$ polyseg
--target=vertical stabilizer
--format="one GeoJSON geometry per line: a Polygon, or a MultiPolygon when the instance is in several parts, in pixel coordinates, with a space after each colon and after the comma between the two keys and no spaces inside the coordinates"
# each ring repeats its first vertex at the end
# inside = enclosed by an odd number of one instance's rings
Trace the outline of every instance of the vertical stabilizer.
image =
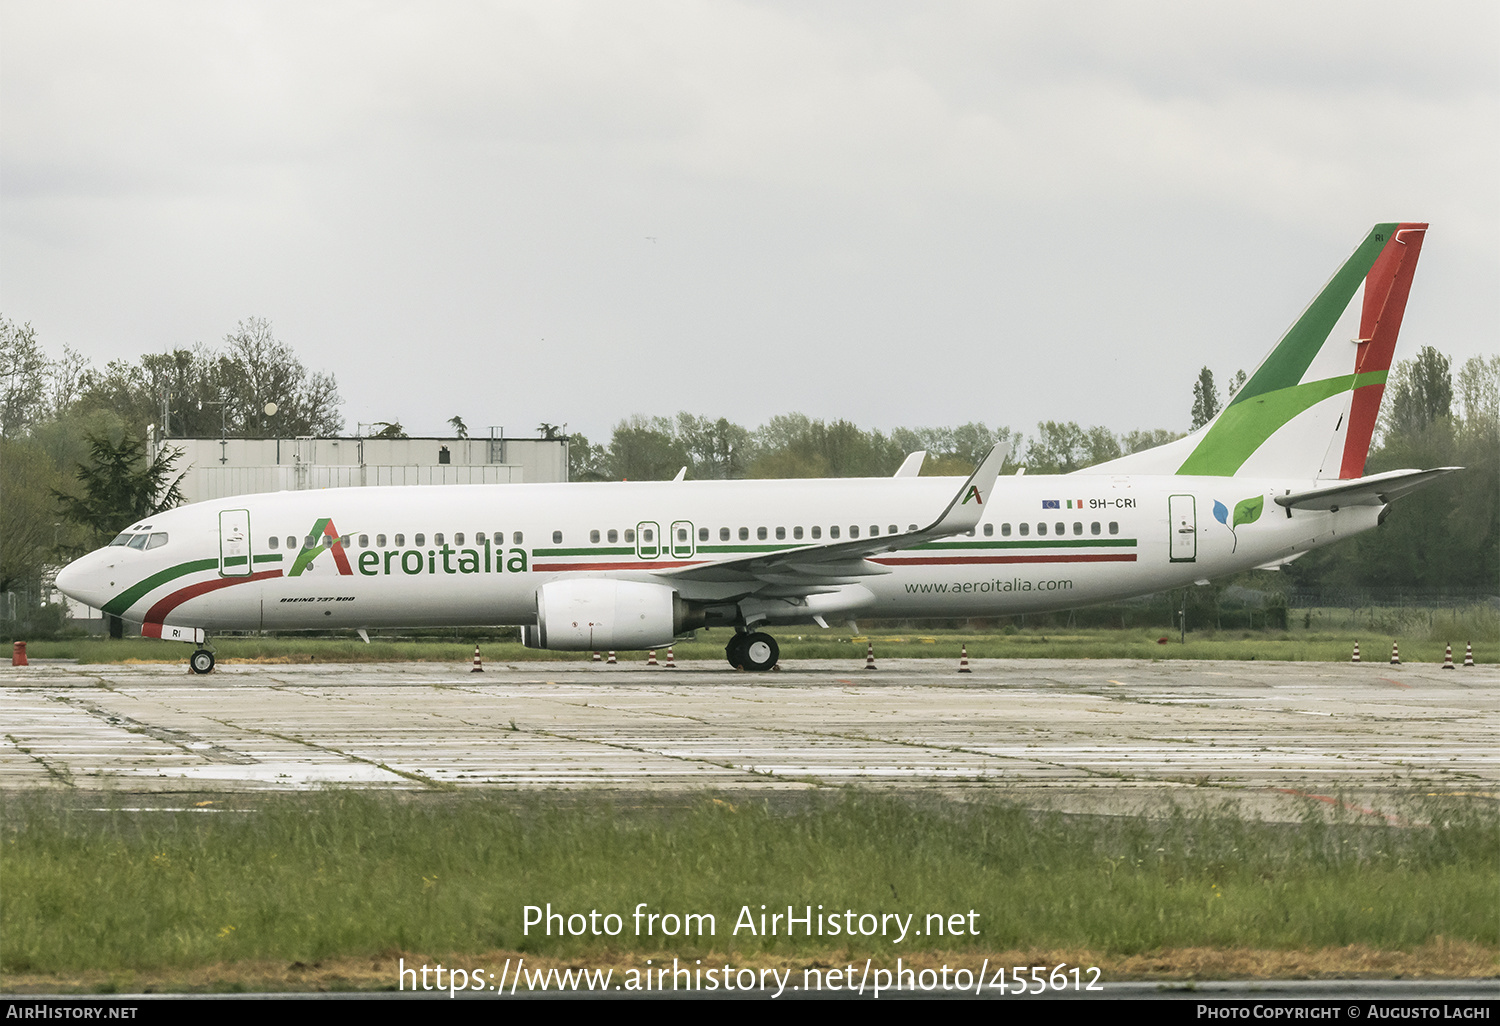
{"type": "Polygon", "coordinates": [[[1362,475],[1412,280],[1427,226],[1420,223],[1388,223],[1375,226],[1222,411],[1202,429],[1176,442],[1088,469],[1082,473],[1151,473],[1220,476],[1251,476],[1353,479],[1362,475]]]}

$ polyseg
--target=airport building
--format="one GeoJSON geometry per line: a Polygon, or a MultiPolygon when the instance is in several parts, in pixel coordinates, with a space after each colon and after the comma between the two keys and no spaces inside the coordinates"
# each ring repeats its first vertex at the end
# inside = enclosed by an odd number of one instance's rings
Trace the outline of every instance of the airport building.
{"type": "Polygon", "coordinates": [[[389,485],[420,486],[460,484],[563,482],[568,481],[568,439],[494,437],[474,438],[438,437],[404,438],[343,437],[339,438],[169,438],[162,443],[183,453],[176,466],[185,475],[179,485],[187,503],[245,494],[292,490],[389,485]]]}

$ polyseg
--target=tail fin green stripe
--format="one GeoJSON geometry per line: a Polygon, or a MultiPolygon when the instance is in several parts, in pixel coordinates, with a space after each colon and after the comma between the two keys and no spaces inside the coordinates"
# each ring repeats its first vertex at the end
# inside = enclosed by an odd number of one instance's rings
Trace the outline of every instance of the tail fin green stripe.
{"type": "Polygon", "coordinates": [[[1271,354],[1229,404],[1230,408],[1265,394],[1297,386],[1378,257],[1398,226],[1397,222],[1377,225],[1283,337],[1271,354]]]}
{"type": "Polygon", "coordinates": [[[1263,392],[1250,403],[1236,402],[1225,409],[1177,473],[1185,475],[1232,476],[1267,439],[1291,419],[1323,400],[1343,392],[1367,385],[1385,383],[1387,371],[1360,373],[1298,384],[1285,388],[1263,392]]]}

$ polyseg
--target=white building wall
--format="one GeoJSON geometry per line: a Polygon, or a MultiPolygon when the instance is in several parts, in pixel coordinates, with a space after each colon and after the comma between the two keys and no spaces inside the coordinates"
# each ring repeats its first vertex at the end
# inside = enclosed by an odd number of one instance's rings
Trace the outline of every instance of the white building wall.
{"type": "Polygon", "coordinates": [[[416,486],[481,483],[556,482],[567,481],[568,449],[567,440],[419,438],[396,439],[304,438],[273,439],[170,439],[165,443],[184,452],[176,467],[186,474],[179,486],[188,502],[264,492],[386,485],[416,486]]]}

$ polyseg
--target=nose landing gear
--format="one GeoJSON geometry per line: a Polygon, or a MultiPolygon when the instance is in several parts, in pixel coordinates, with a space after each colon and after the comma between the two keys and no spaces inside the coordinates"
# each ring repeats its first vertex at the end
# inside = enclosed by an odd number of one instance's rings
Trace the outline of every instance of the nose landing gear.
{"type": "Polygon", "coordinates": [[[735,668],[758,672],[768,671],[774,667],[779,659],[779,648],[773,636],[760,632],[736,633],[725,648],[727,661],[735,668]]]}

